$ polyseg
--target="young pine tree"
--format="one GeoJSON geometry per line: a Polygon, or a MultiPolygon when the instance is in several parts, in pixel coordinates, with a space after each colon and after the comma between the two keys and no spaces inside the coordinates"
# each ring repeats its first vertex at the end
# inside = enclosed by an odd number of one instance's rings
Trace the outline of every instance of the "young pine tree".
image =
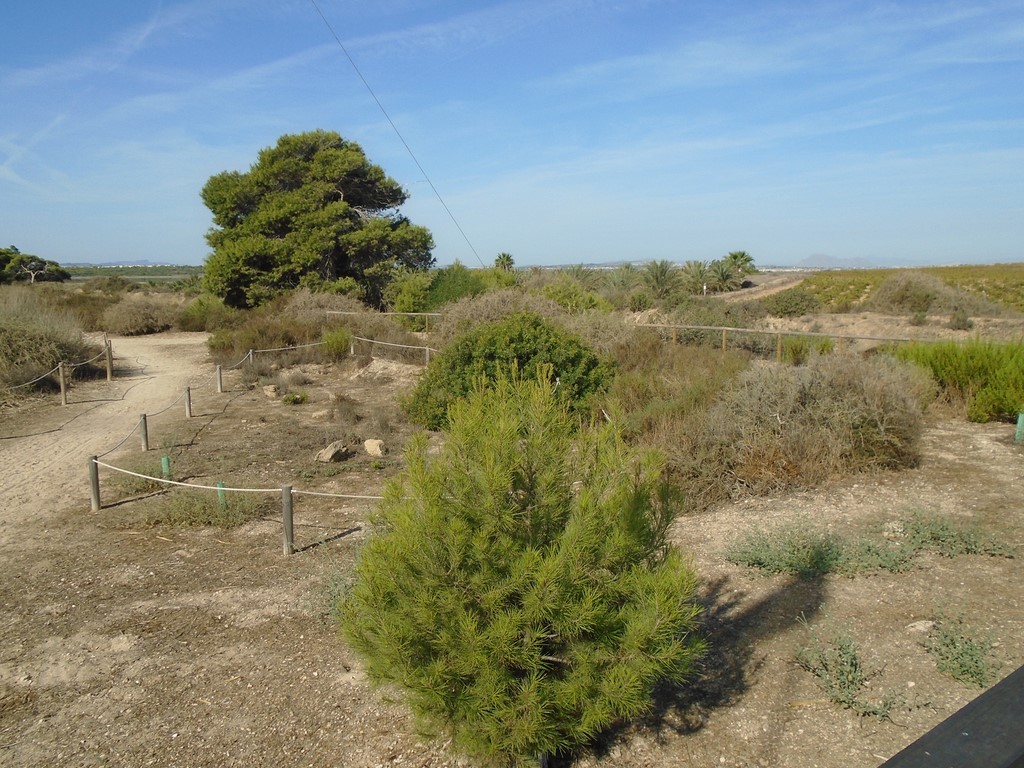
{"type": "Polygon", "coordinates": [[[442,454],[429,456],[424,439],[414,442],[408,453],[408,470],[388,487],[371,537],[361,553],[353,585],[342,606],[343,631],[365,660],[372,679],[402,685],[418,715],[452,735],[459,748],[499,764],[516,765],[543,755],[573,751],[617,721],[632,718],[649,707],[653,687],[660,679],[685,677],[704,648],[694,631],[699,610],[694,598],[696,576],[665,539],[674,511],[673,497],[661,479],[661,462],[655,455],[634,453],[609,426],[580,431],[557,399],[550,378],[531,382],[515,376],[478,389],[450,409],[450,434],[442,454]]]}

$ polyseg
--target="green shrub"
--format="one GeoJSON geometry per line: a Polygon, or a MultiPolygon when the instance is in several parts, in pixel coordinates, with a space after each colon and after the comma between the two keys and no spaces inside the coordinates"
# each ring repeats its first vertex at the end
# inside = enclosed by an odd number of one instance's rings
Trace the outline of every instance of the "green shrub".
{"type": "Polygon", "coordinates": [[[805,365],[813,356],[829,354],[834,350],[834,342],[830,337],[810,336],[804,335],[800,336],[784,335],[782,346],[782,361],[795,365],[805,365]]]}
{"type": "Polygon", "coordinates": [[[606,411],[612,413],[620,429],[628,438],[652,444],[663,449],[678,442],[680,434],[688,430],[687,417],[710,407],[718,395],[748,364],[747,355],[735,352],[723,353],[717,349],[670,344],[661,339],[653,329],[639,328],[612,349],[617,370],[604,399],[606,411]]]}
{"type": "Polygon", "coordinates": [[[371,536],[359,556],[354,583],[341,609],[344,633],[366,660],[371,679],[401,685],[418,716],[452,736],[456,747],[496,764],[519,765],[543,755],[566,754],[590,742],[606,728],[648,710],[654,686],[662,679],[680,680],[690,672],[703,647],[696,635],[695,575],[665,539],[675,511],[672,494],[663,485],[658,457],[629,450],[610,427],[579,432],[551,382],[499,379],[491,389],[480,388],[452,407],[449,437],[440,456],[431,455],[424,435],[415,440],[407,454],[408,469],[386,489],[371,536]]]}
{"type": "Polygon", "coordinates": [[[557,303],[571,314],[580,314],[589,310],[598,309],[609,311],[611,308],[611,304],[595,293],[586,289],[578,283],[566,277],[545,286],[542,291],[543,295],[557,303]]]}
{"type": "Polygon", "coordinates": [[[486,290],[485,278],[482,274],[482,270],[471,270],[456,260],[454,264],[436,271],[432,276],[426,296],[426,308],[433,309],[439,309],[458,300],[475,297],[486,290]]]}
{"type": "Polygon", "coordinates": [[[765,311],[772,316],[790,318],[814,313],[820,311],[822,307],[820,299],[814,294],[805,288],[795,287],[763,298],[760,302],[765,311]]]}
{"type": "Polygon", "coordinates": [[[324,354],[329,360],[336,361],[342,360],[349,356],[352,349],[353,335],[346,327],[340,327],[329,330],[325,330],[322,337],[324,354]]]}
{"type": "Polygon", "coordinates": [[[211,331],[221,328],[229,327],[241,317],[242,313],[226,306],[220,298],[207,294],[199,294],[185,305],[178,313],[175,324],[180,330],[194,332],[211,331]]]}
{"type": "Polygon", "coordinates": [[[892,348],[891,353],[899,359],[915,363],[930,372],[948,403],[961,405],[970,420],[980,422],[996,420],[1015,421],[1019,412],[1024,409],[1024,342],[1000,343],[972,339],[963,343],[945,342],[905,345],[892,348]]]}
{"type": "Polygon", "coordinates": [[[578,338],[558,328],[533,313],[519,313],[497,323],[479,325],[448,344],[434,357],[406,405],[406,410],[413,420],[431,429],[442,429],[447,422],[447,410],[454,402],[470,393],[481,378],[490,381],[517,370],[528,376],[537,376],[540,368],[549,369],[558,383],[558,396],[578,415],[586,413],[592,396],[606,387],[610,379],[611,364],[602,360],[578,338]]]}

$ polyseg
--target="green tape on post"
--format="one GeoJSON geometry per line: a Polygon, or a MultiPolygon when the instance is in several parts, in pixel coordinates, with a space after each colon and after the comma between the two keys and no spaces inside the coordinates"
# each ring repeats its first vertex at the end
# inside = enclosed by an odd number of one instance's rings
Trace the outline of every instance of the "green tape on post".
{"type": "Polygon", "coordinates": [[[171,478],[170,458],[167,454],[161,457],[161,465],[162,475],[163,479],[168,480],[171,478]]]}
{"type": "Polygon", "coordinates": [[[1024,412],[1020,412],[1018,415],[1018,419],[1015,437],[1017,443],[1024,442],[1024,412]]]}
{"type": "Polygon", "coordinates": [[[224,489],[225,485],[223,482],[217,482],[217,488],[218,502],[222,510],[227,510],[227,500],[226,493],[224,489]]]}

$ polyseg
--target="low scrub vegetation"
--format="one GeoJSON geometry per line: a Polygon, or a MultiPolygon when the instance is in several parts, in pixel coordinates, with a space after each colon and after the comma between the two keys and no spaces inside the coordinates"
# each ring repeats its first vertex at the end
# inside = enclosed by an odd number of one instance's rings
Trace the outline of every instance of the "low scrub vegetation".
{"type": "MultiPolygon", "coordinates": [[[[103,348],[86,340],[76,319],[71,313],[55,308],[42,299],[33,287],[7,286],[0,288],[0,387],[18,387],[54,369],[61,362],[80,363],[95,357],[103,348]]],[[[97,374],[102,367],[101,360],[98,365],[82,366],[68,371],[68,375],[85,376],[97,374]]],[[[55,387],[55,382],[44,378],[35,387],[55,387]]]]}
{"type": "Polygon", "coordinates": [[[1024,407],[1024,343],[1000,343],[974,339],[964,343],[942,342],[898,346],[891,351],[896,358],[914,363],[930,372],[939,386],[943,398],[949,403],[962,409],[968,418],[976,422],[998,421],[1015,421],[1024,407]]]}

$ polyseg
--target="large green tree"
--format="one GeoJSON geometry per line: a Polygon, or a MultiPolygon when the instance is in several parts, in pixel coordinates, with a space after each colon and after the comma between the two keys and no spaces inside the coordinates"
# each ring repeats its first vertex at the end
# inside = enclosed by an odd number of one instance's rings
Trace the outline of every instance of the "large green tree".
{"type": "Polygon", "coordinates": [[[329,282],[348,277],[362,284],[367,270],[379,264],[421,270],[433,265],[431,233],[425,228],[413,225],[397,211],[407,198],[407,192],[378,166],[370,163],[360,146],[334,132],[319,130],[300,134],[281,136],[276,145],[261,151],[255,164],[245,173],[226,171],[211,177],[202,190],[202,199],[213,215],[214,225],[206,236],[212,250],[204,269],[204,287],[236,308],[254,306],[310,277],[329,282]]]}
{"type": "Polygon", "coordinates": [[[70,274],[55,261],[47,260],[31,254],[22,253],[18,248],[13,245],[7,248],[0,248],[0,283],[5,283],[19,281],[26,281],[30,283],[50,281],[55,282],[62,282],[70,279],[70,274]]]}

